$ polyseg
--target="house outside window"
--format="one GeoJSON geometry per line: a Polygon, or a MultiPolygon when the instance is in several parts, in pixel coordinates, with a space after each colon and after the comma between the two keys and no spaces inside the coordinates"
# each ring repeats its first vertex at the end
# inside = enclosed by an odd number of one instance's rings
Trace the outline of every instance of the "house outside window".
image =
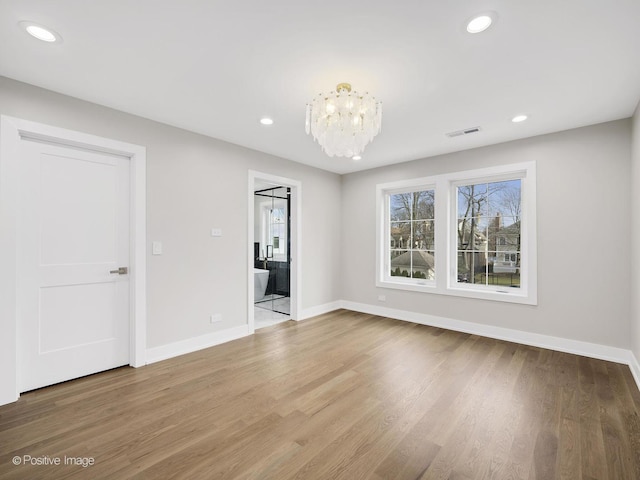
{"type": "Polygon", "coordinates": [[[434,248],[434,190],[419,190],[417,191],[389,194],[389,232],[390,236],[389,271],[390,276],[416,279],[431,280],[435,279],[434,248]]]}
{"type": "Polygon", "coordinates": [[[520,266],[519,261],[520,254],[521,179],[517,178],[512,180],[464,185],[457,186],[457,235],[458,239],[457,250],[457,274],[458,282],[489,285],[499,285],[520,288],[520,266]]]}
{"type": "Polygon", "coordinates": [[[536,270],[535,163],[529,162],[377,185],[378,211],[378,229],[376,286],[386,288],[392,288],[527,304],[537,304],[536,270]]]}

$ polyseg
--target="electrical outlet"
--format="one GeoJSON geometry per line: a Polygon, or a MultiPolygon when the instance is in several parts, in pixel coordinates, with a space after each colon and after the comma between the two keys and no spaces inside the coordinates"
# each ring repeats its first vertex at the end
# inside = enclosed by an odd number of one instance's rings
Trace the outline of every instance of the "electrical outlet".
{"type": "Polygon", "coordinates": [[[211,314],[210,317],[210,323],[214,323],[221,322],[222,320],[222,315],[220,314],[211,314]]]}
{"type": "Polygon", "coordinates": [[[384,295],[378,295],[378,301],[383,302],[387,301],[386,300],[386,296],[384,295]]]}

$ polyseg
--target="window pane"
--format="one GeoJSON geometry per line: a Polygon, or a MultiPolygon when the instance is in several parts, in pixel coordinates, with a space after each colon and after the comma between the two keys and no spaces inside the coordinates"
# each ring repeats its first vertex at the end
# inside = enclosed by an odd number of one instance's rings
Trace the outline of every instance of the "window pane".
{"type": "Polygon", "coordinates": [[[489,222],[486,217],[472,217],[474,218],[460,219],[458,221],[458,229],[457,233],[458,237],[458,250],[485,250],[488,239],[488,226],[489,222]]]}
{"type": "Polygon", "coordinates": [[[460,283],[470,283],[471,277],[468,262],[467,263],[468,254],[463,253],[459,251],[457,261],[457,281],[460,283]]]}
{"type": "Polygon", "coordinates": [[[411,251],[412,259],[412,278],[426,279],[431,280],[435,279],[435,260],[433,251],[411,251]]]}
{"type": "Polygon", "coordinates": [[[486,284],[487,280],[487,267],[488,265],[486,252],[458,252],[458,282],[467,283],[475,283],[486,284]]]}
{"type": "Polygon", "coordinates": [[[488,185],[489,191],[489,215],[492,217],[502,216],[503,217],[514,217],[519,220],[521,213],[521,179],[491,183],[488,185]]]}
{"type": "Polygon", "coordinates": [[[520,229],[520,220],[518,217],[504,216],[505,217],[501,217],[501,227],[505,228],[506,229],[511,229],[515,228],[515,230],[511,233],[515,233],[515,232],[519,233],[520,229]]]}
{"type": "Polygon", "coordinates": [[[515,217],[497,217],[490,221],[488,232],[488,249],[493,251],[504,252],[520,252],[520,221],[515,221],[515,217]]]}
{"type": "Polygon", "coordinates": [[[514,253],[494,252],[490,252],[490,258],[492,263],[490,266],[490,270],[494,273],[517,273],[520,267],[519,264],[519,259],[518,255],[514,253]]]}
{"type": "Polygon", "coordinates": [[[489,270],[488,285],[494,285],[520,288],[520,275],[519,256],[515,253],[507,253],[496,251],[498,252],[490,252],[489,259],[489,270]]]}
{"type": "Polygon", "coordinates": [[[499,250],[506,244],[506,237],[502,234],[501,234],[500,230],[493,228],[489,228],[488,230],[487,249],[492,251],[499,250]]]}
{"type": "MultiPolygon", "coordinates": [[[[503,223],[501,227],[491,226],[489,229],[489,250],[495,250],[505,252],[520,252],[520,222],[516,222],[505,227],[503,223]]],[[[508,216],[505,220],[512,220],[508,216]]]]}
{"type": "Polygon", "coordinates": [[[411,260],[410,252],[405,250],[390,250],[390,276],[403,277],[409,277],[412,270],[411,265],[411,260]]]}
{"type": "Polygon", "coordinates": [[[403,220],[407,220],[411,219],[412,193],[404,193],[402,194],[398,194],[390,195],[390,220],[393,221],[403,220]]]}
{"type": "Polygon", "coordinates": [[[271,221],[273,224],[284,223],[285,219],[284,210],[284,208],[273,208],[271,214],[271,221]]]}
{"type": "Polygon", "coordinates": [[[389,275],[393,277],[403,277],[428,280],[435,278],[434,251],[434,206],[435,190],[417,190],[413,192],[389,195],[389,275]]]}
{"type": "Polygon", "coordinates": [[[426,190],[399,194],[389,195],[390,203],[390,221],[430,219],[434,219],[434,190],[426,190]]]}
{"type": "Polygon", "coordinates": [[[434,250],[434,220],[429,220],[427,221],[415,221],[413,227],[413,231],[414,249],[425,250],[434,250]]]}
{"type": "Polygon", "coordinates": [[[413,214],[412,219],[417,220],[434,219],[434,190],[428,190],[424,191],[413,192],[413,201],[412,210],[413,214]]]}
{"type": "Polygon", "coordinates": [[[489,257],[488,274],[486,280],[486,285],[502,286],[520,288],[520,282],[520,233],[521,224],[520,220],[521,210],[521,179],[508,181],[488,183],[489,210],[490,214],[489,223],[487,248],[491,251],[489,257]]]}
{"type": "Polygon", "coordinates": [[[457,199],[458,197],[458,218],[468,218],[476,216],[485,216],[488,212],[487,184],[480,184],[476,185],[458,186],[457,199]]]}
{"type": "Polygon", "coordinates": [[[411,246],[411,222],[390,222],[390,248],[401,249],[409,249],[411,246]]]}

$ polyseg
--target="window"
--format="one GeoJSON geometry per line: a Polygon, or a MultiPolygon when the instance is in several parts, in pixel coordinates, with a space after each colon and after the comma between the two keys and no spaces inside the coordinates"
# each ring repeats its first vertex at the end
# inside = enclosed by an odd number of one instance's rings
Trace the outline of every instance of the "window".
{"type": "Polygon", "coordinates": [[[520,251],[521,181],[520,177],[512,180],[492,182],[457,185],[457,217],[456,222],[457,246],[456,253],[458,282],[486,285],[499,285],[520,288],[520,266],[519,259],[520,251]]]}
{"type": "Polygon", "coordinates": [[[286,208],[284,207],[275,207],[270,209],[269,220],[269,229],[270,233],[269,238],[273,247],[273,257],[279,259],[286,257],[286,244],[287,246],[286,234],[287,228],[285,212],[286,208]]]}
{"type": "Polygon", "coordinates": [[[261,257],[276,261],[286,261],[288,252],[287,221],[286,200],[276,198],[260,202],[261,215],[260,228],[260,241],[263,249],[260,253],[261,257]]]}
{"type": "Polygon", "coordinates": [[[378,185],[378,237],[377,286],[443,294],[530,304],[536,304],[535,164],[531,162],[442,175],[432,177],[378,185]]]}
{"type": "Polygon", "coordinates": [[[390,241],[389,260],[389,276],[429,280],[433,280],[435,275],[434,254],[434,190],[421,190],[409,192],[389,194],[389,237],[390,241]]]}

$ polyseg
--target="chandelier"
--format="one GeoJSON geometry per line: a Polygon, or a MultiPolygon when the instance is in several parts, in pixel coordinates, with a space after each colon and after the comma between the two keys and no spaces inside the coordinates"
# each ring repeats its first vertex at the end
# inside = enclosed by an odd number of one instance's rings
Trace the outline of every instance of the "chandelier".
{"type": "Polygon", "coordinates": [[[314,139],[328,156],[351,157],[362,154],[365,146],[381,131],[381,124],[382,104],[366,92],[362,94],[352,90],[349,83],[341,83],[336,86],[336,91],[332,91],[327,94],[321,93],[314,98],[306,107],[306,134],[312,134],[314,139]]]}

